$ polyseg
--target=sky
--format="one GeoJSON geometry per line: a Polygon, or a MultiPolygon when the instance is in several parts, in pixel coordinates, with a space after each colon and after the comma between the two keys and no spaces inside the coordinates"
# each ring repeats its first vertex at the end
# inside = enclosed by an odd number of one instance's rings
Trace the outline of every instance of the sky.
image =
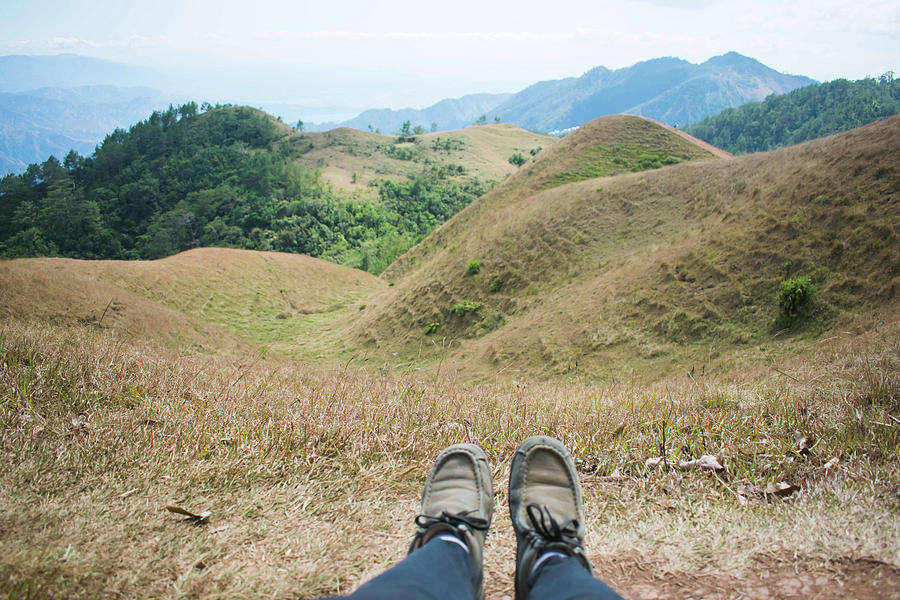
{"type": "Polygon", "coordinates": [[[205,2],[186,0],[65,0],[0,0],[0,55],[73,53],[151,67],[171,75],[175,92],[214,94],[216,101],[277,102],[352,109],[423,107],[444,98],[479,92],[515,92],[539,80],[577,76],[594,67],[618,68],[661,56],[674,56],[697,63],[732,50],[756,59],[777,70],[825,81],[841,77],[855,79],[900,70],[900,0],[777,0],[669,0],[591,1],[549,0],[428,2],[420,0],[344,1],[268,0],[205,2]]]}

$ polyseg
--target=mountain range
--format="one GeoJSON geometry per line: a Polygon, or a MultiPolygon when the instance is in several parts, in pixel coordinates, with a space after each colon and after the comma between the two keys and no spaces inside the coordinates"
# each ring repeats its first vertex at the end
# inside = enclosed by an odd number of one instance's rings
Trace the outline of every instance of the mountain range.
{"type": "MultiPolygon", "coordinates": [[[[307,130],[318,131],[347,127],[393,134],[407,121],[426,130],[447,131],[470,125],[483,116],[487,122],[502,121],[535,131],[559,131],[578,126],[603,115],[621,113],[647,116],[671,125],[691,123],[732,107],[815,83],[807,77],[782,74],[754,60],[733,51],[698,64],[671,57],[657,58],[614,70],[599,66],[578,77],[538,82],[514,94],[473,94],[445,100],[423,109],[372,109],[344,122],[305,123],[307,130]]],[[[51,153],[61,158],[71,149],[87,155],[112,129],[129,126],[155,110],[187,99],[154,88],[164,82],[163,75],[144,68],[73,55],[46,56],[0,56],[0,173],[22,172],[27,164],[43,162],[51,153]]]]}
{"type": "Polygon", "coordinates": [[[102,139],[117,128],[124,128],[147,117],[152,111],[163,108],[177,99],[172,96],[148,87],[123,88],[111,85],[93,85],[68,88],[46,87],[26,92],[0,93],[0,173],[20,173],[30,164],[43,162],[50,154],[62,159],[71,149],[88,156],[102,139]]]}
{"type": "Polygon", "coordinates": [[[364,129],[370,125],[386,132],[395,131],[406,119],[427,129],[433,121],[441,131],[471,124],[483,114],[489,121],[496,118],[530,130],[557,131],[579,126],[597,117],[612,114],[631,114],[649,117],[670,125],[690,123],[718,113],[724,109],[763,99],[772,94],[782,94],[817,82],[807,77],[780,73],[753,59],[732,51],[698,64],[671,57],[656,58],[614,71],[600,65],[579,77],[538,82],[513,95],[478,95],[443,101],[420,111],[411,109],[367,111],[353,119],[339,123],[327,123],[313,128],[321,130],[342,126],[364,129]]]}

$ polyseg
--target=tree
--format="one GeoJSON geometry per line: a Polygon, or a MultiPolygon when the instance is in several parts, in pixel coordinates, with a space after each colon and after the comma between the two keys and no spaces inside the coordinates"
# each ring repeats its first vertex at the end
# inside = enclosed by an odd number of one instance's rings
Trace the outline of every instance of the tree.
{"type": "Polygon", "coordinates": [[[410,142],[415,140],[413,133],[411,129],[411,122],[407,119],[402,125],[399,131],[396,132],[397,138],[397,143],[410,142]]]}
{"type": "Polygon", "coordinates": [[[421,135],[425,133],[425,131],[424,127],[420,125],[416,125],[413,129],[413,133],[416,135],[421,135]]]}
{"type": "Polygon", "coordinates": [[[431,127],[431,131],[432,133],[437,131],[438,127],[438,126],[437,122],[432,122],[431,127]]]}
{"type": "Polygon", "coordinates": [[[296,131],[302,132],[304,127],[304,123],[302,120],[298,120],[296,125],[295,128],[296,131]]]}
{"type": "Polygon", "coordinates": [[[494,118],[494,122],[495,124],[499,124],[501,121],[500,117],[499,116],[495,116],[494,118]]]}
{"type": "Polygon", "coordinates": [[[485,125],[487,121],[487,118],[485,114],[483,114],[476,120],[474,124],[477,125],[485,125]]]}

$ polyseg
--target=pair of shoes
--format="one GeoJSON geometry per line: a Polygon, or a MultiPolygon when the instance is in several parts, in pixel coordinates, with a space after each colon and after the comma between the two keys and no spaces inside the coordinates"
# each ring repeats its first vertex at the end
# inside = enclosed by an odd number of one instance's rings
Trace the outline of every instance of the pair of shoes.
{"type": "MultiPolygon", "coordinates": [[[[590,572],[591,566],[583,549],[584,519],[581,487],[571,455],[560,441],[546,436],[535,436],[524,441],[517,449],[512,460],[509,488],[510,513],[517,540],[516,576],[515,580],[516,600],[526,600],[542,555],[552,552],[574,557],[590,572]]],[[[436,536],[449,534],[463,541],[468,549],[475,568],[477,598],[483,599],[483,548],[493,511],[493,491],[490,465],[486,455],[479,447],[472,444],[457,444],[447,448],[438,456],[426,481],[423,493],[421,514],[416,518],[418,529],[410,548],[411,553],[436,536]]]]}

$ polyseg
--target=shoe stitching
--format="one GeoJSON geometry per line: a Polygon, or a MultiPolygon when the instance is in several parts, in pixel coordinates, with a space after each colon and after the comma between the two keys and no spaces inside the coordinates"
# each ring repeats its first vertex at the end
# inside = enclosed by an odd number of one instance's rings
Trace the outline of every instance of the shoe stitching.
{"type": "MultiPolygon", "coordinates": [[[[532,454],[535,449],[548,449],[558,453],[559,449],[549,445],[541,443],[532,447],[525,457],[524,467],[523,488],[521,502],[522,506],[527,506],[525,499],[525,491],[528,486],[528,471],[527,466],[532,454]]],[[[572,478],[572,475],[566,463],[565,456],[561,454],[565,468],[566,475],[569,482],[569,489],[572,495],[572,500],[575,507],[576,518],[580,517],[578,509],[579,504],[575,488],[575,482],[572,478]]],[[[522,507],[520,505],[520,513],[522,507]]]]}

